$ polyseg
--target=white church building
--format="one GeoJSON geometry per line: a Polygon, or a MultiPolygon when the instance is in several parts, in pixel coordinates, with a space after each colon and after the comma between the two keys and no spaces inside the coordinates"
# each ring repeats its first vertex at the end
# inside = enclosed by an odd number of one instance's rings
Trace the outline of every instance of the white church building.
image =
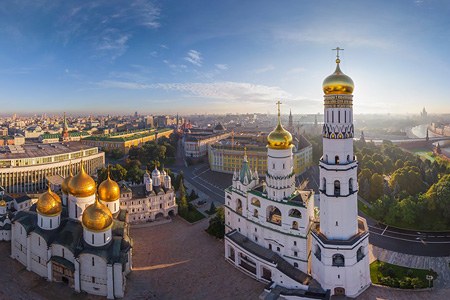
{"type": "Polygon", "coordinates": [[[338,55],[336,71],[325,79],[323,86],[325,102],[325,123],[323,127],[323,156],[320,160],[320,216],[314,216],[314,192],[310,190],[300,190],[295,184],[295,175],[293,171],[292,136],[282,125],[280,119],[280,102],[278,102],[278,125],[268,136],[268,160],[265,181],[261,182],[257,173],[250,170],[245,155],[242,169],[234,174],[231,186],[225,190],[225,259],[243,272],[256,279],[268,284],[264,291],[271,300],[281,296],[287,299],[329,299],[330,295],[344,295],[355,298],[370,285],[367,223],[357,214],[357,161],[353,154],[353,120],[352,103],[353,81],[340,70],[338,55]]]}
{"type": "Polygon", "coordinates": [[[109,299],[122,298],[126,287],[126,276],[132,268],[132,249],[127,221],[127,212],[119,207],[120,190],[118,184],[109,177],[97,187],[95,182],[85,171],[82,163],[78,175],[66,177],[62,184],[62,199],[49,188],[28,211],[19,211],[11,221],[11,257],[26,266],[27,270],[35,273],[45,278],[49,281],[62,282],[73,288],[77,292],[86,292],[90,294],[105,296],[109,299]]]}

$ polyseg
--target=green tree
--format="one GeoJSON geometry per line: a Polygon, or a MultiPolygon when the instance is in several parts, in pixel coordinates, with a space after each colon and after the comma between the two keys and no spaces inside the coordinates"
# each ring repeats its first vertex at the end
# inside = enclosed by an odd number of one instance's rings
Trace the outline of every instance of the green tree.
{"type": "Polygon", "coordinates": [[[426,197],[428,201],[428,205],[429,209],[433,211],[447,222],[448,225],[450,225],[450,174],[447,174],[441,178],[438,182],[432,185],[426,193],[426,197]]]}
{"type": "Polygon", "coordinates": [[[174,181],[174,187],[176,191],[178,191],[180,187],[181,182],[183,181],[184,175],[183,171],[181,171],[176,177],[174,181]]]}
{"type": "Polygon", "coordinates": [[[186,191],[185,189],[183,180],[181,180],[181,181],[178,193],[179,193],[179,212],[181,215],[185,215],[188,213],[188,209],[189,207],[186,195],[186,191]]]}
{"type": "Polygon", "coordinates": [[[206,230],[208,233],[216,237],[221,239],[224,237],[225,231],[225,220],[224,207],[222,206],[216,209],[216,215],[212,218],[211,218],[209,222],[209,226],[206,230]]]}
{"type": "Polygon", "coordinates": [[[214,202],[215,201],[212,201],[210,207],[208,211],[208,214],[214,214],[216,212],[216,208],[214,202]]]}
{"type": "MultiPolygon", "coordinates": [[[[110,166],[110,177],[114,180],[118,182],[119,181],[126,179],[127,175],[127,170],[120,165],[121,164],[115,164],[117,165],[110,166]]],[[[107,177],[107,168],[102,168],[97,170],[98,183],[100,183],[106,179],[107,177]]]]}
{"type": "Polygon", "coordinates": [[[371,178],[370,181],[370,188],[369,199],[367,200],[374,201],[380,198],[383,194],[384,183],[383,176],[377,173],[374,173],[371,178]]]}

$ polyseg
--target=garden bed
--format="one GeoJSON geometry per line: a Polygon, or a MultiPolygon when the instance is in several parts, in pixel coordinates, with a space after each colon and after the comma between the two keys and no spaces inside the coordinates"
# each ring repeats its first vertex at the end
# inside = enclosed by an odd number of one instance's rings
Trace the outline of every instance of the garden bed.
{"type": "Polygon", "coordinates": [[[426,275],[432,275],[435,280],[438,274],[432,270],[418,269],[409,268],[391,264],[384,262],[376,260],[370,266],[371,280],[373,284],[382,285],[397,288],[408,289],[419,289],[433,287],[433,279],[430,284],[428,280],[427,281],[426,275]]]}

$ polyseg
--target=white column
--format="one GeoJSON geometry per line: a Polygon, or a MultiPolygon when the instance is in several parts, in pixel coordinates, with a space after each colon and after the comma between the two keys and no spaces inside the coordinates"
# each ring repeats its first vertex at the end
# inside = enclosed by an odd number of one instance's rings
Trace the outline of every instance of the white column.
{"type": "Polygon", "coordinates": [[[26,259],[27,265],[27,270],[30,271],[31,271],[31,236],[27,234],[26,240],[27,250],[27,261],[26,259]]]}
{"type": "Polygon", "coordinates": [[[81,292],[80,281],[80,265],[78,259],[75,259],[74,262],[75,269],[74,274],[74,288],[76,292],[81,292]]]}

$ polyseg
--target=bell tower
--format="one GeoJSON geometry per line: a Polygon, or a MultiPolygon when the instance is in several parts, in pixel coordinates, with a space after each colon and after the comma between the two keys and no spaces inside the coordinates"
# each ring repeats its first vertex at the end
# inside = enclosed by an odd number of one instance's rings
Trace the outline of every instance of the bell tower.
{"type": "Polygon", "coordinates": [[[319,162],[320,174],[320,221],[312,232],[312,276],[321,283],[323,289],[330,289],[332,294],[342,294],[351,297],[356,297],[370,285],[370,280],[368,246],[368,229],[365,219],[358,217],[357,201],[357,171],[358,163],[353,151],[354,128],[353,123],[353,94],[354,84],[351,78],[341,71],[339,53],[342,49],[337,47],[336,67],[335,72],[326,78],[323,83],[324,99],[323,155],[319,162]]]}

